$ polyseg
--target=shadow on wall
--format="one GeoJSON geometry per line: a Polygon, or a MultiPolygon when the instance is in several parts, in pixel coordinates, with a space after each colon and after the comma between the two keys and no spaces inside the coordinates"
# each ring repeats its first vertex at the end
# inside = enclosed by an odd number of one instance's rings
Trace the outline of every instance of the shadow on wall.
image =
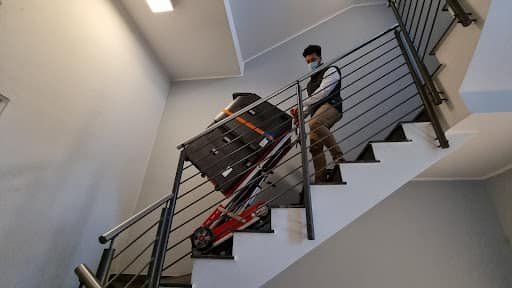
{"type": "MultiPolygon", "coordinates": [[[[87,147],[94,146],[95,138],[91,133],[91,123],[87,122],[82,128],[81,136],[73,139],[71,147],[62,157],[66,161],[43,161],[36,164],[11,166],[4,170],[0,170],[0,182],[7,184],[5,188],[8,193],[18,195],[17,200],[8,207],[10,218],[16,221],[7,224],[2,239],[3,251],[16,254],[16,258],[8,256],[1,260],[14,259],[23,262],[29,271],[24,273],[19,273],[16,282],[21,287],[35,287],[40,286],[44,283],[70,283],[69,279],[75,277],[72,275],[73,259],[79,258],[83,261],[85,256],[90,265],[94,268],[100,253],[97,244],[93,249],[99,252],[86,255],[77,255],[77,251],[85,251],[77,249],[83,241],[94,243],[91,239],[104,227],[104,223],[91,219],[99,216],[94,212],[103,193],[108,187],[103,187],[108,176],[99,172],[104,164],[93,160],[84,162],[81,158],[87,147]],[[20,240],[38,238],[39,245],[20,249],[20,240]],[[37,215],[37,218],[27,217],[27,209],[32,210],[31,215],[37,215]],[[97,223],[93,232],[87,229],[93,223],[97,223]],[[69,271],[61,271],[56,267],[70,267],[69,271]],[[30,273],[32,277],[26,277],[26,273],[30,273]],[[86,179],[83,175],[89,175],[86,179]],[[36,253],[39,257],[33,257],[36,253]]],[[[100,200],[113,204],[121,202],[117,198],[112,201],[104,199],[100,200]]]]}
{"type": "Polygon", "coordinates": [[[9,99],[5,96],[1,94],[0,95],[0,115],[1,115],[7,106],[8,102],[9,104],[9,99]]]}

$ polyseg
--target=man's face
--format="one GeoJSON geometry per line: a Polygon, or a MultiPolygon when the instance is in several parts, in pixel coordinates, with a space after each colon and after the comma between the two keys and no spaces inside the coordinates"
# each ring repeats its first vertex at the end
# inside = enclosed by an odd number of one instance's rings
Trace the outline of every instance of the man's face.
{"type": "Polygon", "coordinates": [[[305,60],[307,64],[308,64],[319,61],[321,60],[321,56],[320,58],[316,53],[311,53],[313,54],[306,55],[305,60]]]}

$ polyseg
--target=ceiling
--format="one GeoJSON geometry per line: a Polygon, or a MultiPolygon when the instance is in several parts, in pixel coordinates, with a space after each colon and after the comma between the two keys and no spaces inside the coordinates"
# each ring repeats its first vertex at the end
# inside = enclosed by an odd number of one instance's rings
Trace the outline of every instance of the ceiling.
{"type": "Polygon", "coordinates": [[[265,51],[308,28],[348,7],[352,4],[353,0],[258,0],[229,0],[239,40],[242,57],[244,61],[250,60],[265,51]]]}
{"type": "Polygon", "coordinates": [[[352,3],[373,2],[382,2],[383,0],[230,0],[172,0],[175,10],[169,13],[152,13],[144,0],[112,0],[119,2],[131,17],[143,36],[164,66],[172,81],[197,79],[231,77],[243,74],[243,64],[281,43],[348,8],[352,3]]]}
{"type": "Polygon", "coordinates": [[[224,77],[241,74],[241,67],[233,39],[229,22],[223,0],[172,0],[175,10],[169,13],[152,13],[144,0],[117,0],[122,4],[132,18],[146,40],[164,66],[172,80],[224,77]]]}
{"type": "Polygon", "coordinates": [[[512,122],[512,113],[491,113],[487,114],[473,114],[449,130],[454,133],[469,131],[477,133],[469,142],[427,170],[418,177],[422,179],[485,179],[511,167],[512,163],[512,130],[510,126],[512,122]]]}

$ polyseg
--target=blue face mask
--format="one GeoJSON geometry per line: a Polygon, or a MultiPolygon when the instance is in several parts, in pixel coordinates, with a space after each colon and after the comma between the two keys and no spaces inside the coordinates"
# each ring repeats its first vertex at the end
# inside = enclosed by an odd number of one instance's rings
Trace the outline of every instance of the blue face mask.
{"type": "Polygon", "coordinates": [[[316,60],[316,61],[309,63],[308,66],[310,71],[313,71],[320,66],[321,66],[320,64],[320,60],[316,60]]]}

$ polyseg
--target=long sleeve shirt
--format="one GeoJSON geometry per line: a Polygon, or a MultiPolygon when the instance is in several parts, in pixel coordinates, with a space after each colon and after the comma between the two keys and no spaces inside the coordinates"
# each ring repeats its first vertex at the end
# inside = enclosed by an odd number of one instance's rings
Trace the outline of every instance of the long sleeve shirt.
{"type": "Polygon", "coordinates": [[[312,106],[330,95],[330,94],[336,86],[336,83],[340,80],[341,76],[338,72],[336,68],[330,67],[324,74],[325,78],[322,81],[319,87],[303,102],[304,108],[304,114],[309,115],[312,106]]]}

